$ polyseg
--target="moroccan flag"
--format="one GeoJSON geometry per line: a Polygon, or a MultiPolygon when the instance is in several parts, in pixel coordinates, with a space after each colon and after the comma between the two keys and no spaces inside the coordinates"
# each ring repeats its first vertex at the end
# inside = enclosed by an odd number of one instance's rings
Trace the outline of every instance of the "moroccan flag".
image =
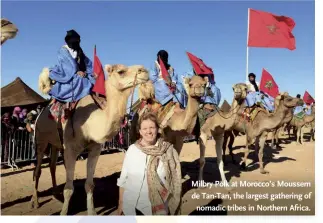
{"type": "Polygon", "coordinates": [[[187,54],[195,72],[198,75],[207,75],[211,76],[212,79],[211,82],[214,82],[214,74],[212,68],[208,67],[203,61],[203,60],[188,52],[187,53],[187,54]]]}
{"type": "Polygon", "coordinates": [[[169,86],[168,86],[171,92],[173,92],[176,90],[170,86],[170,84],[172,81],[170,76],[163,62],[159,56],[159,63],[161,71],[162,76],[165,81],[169,86]]]}
{"type": "Polygon", "coordinates": [[[169,77],[170,79],[169,74],[163,62],[159,56],[159,63],[161,71],[162,76],[165,81],[168,82],[169,79],[169,77]]]}
{"type": "Polygon", "coordinates": [[[281,48],[286,48],[290,50],[296,49],[295,42],[295,38],[292,32],[293,28],[295,27],[295,23],[293,19],[289,17],[283,16],[278,16],[267,12],[256,10],[250,9],[249,14],[249,27],[248,42],[248,46],[253,47],[258,47],[281,48]]]}
{"type": "Polygon", "coordinates": [[[106,96],[105,87],[105,76],[103,68],[99,58],[96,53],[96,47],[95,45],[94,52],[94,60],[93,71],[97,76],[96,82],[95,83],[92,89],[92,91],[100,94],[104,96],[106,96]]]}
{"type": "Polygon", "coordinates": [[[309,105],[315,102],[315,101],[311,95],[306,91],[305,92],[303,97],[303,101],[308,105],[309,105]]]}
{"type": "Polygon", "coordinates": [[[274,98],[279,95],[279,90],[278,86],[269,72],[268,72],[264,69],[263,68],[262,75],[259,89],[274,98]]]}

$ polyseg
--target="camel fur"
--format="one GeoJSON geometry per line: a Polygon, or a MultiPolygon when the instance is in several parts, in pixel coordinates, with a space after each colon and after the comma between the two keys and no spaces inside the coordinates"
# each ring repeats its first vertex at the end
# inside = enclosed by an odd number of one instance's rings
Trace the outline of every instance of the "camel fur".
{"type": "Polygon", "coordinates": [[[14,39],[16,36],[18,32],[18,30],[17,26],[7,19],[3,18],[1,18],[1,45],[7,41],[9,39],[14,39]]]}

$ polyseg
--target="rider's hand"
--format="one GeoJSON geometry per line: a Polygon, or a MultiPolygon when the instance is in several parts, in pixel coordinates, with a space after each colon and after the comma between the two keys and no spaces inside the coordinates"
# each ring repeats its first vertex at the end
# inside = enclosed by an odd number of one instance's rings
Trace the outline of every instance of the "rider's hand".
{"type": "Polygon", "coordinates": [[[85,77],[86,75],[86,73],[82,71],[78,71],[77,74],[82,77],[85,77]]]}

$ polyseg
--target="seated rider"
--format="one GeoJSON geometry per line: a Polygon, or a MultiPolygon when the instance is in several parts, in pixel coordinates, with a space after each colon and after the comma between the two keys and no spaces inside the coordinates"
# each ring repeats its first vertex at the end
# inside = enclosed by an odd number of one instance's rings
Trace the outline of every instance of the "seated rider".
{"type": "MultiPolygon", "coordinates": [[[[305,112],[305,107],[303,106],[307,106],[306,105],[303,100],[300,100],[297,104],[297,105],[294,109],[294,110],[293,114],[296,115],[300,113],[305,112]]],[[[301,99],[301,95],[299,94],[297,94],[296,98],[301,99]]]]}
{"type": "Polygon", "coordinates": [[[260,83],[256,82],[256,75],[253,73],[249,73],[248,78],[249,78],[249,82],[247,82],[248,92],[248,94],[246,98],[246,102],[248,107],[251,107],[255,105],[262,107],[268,111],[271,112],[273,112],[275,108],[274,107],[274,101],[275,99],[267,94],[263,93],[265,92],[260,91],[258,86],[259,84],[260,83]]]}
{"type": "MultiPolygon", "coordinates": [[[[221,92],[219,88],[216,85],[214,78],[214,74],[213,73],[211,74],[200,74],[199,76],[203,77],[201,78],[207,77],[208,79],[207,85],[205,90],[205,94],[201,99],[201,103],[204,109],[211,111],[209,112],[214,111],[219,104],[221,99],[221,92]]],[[[194,74],[196,75],[195,71],[194,74]]]]}
{"type": "Polygon", "coordinates": [[[164,50],[160,50],[157,54],[157,59],[155,62],[155,67],[154,72],[150,72],[150,80],[153,82],[155,90],[155,98],[163,107],[171,101],[175,102],[175,107],[174,112],[180,112],[184,111],[182,108],[184,100],[183,95],[184,89],[181,83],[179,82],[178,77],[173,68],[168,62],[168,53],[164,50]],[[159,58],[162,60],[169,74],[167,81],[163,79],[161,71],[159,62],[159,58]],[[173,93],[171,90],[172,88],[176,90],[173,93]]]}
{"type": "Polygon", "coordinates": [[[69,30],[65,38],[66,45],[61,47],[58,53],[58,63],[54,67],[50,68],[50,72],[49,76],[51,80],[56,81],[49,93],[49,95],[58,101],[62,103],[69,102],[75,102],[90,94],[92,86],[95,82],[96,77],[93,73],[93,69],[91,60],[85,55],[80,45],[80,36],[75,30],[69,30]]]}

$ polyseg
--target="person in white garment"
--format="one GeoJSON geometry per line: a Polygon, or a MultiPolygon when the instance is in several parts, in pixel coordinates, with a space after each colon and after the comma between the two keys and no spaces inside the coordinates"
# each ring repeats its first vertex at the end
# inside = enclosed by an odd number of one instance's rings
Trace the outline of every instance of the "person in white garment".
{"type": "Polygon", "coordinates": [[[138,130],[140,135],[140,139],[130,146],[126,152],[120,177],[117,181],[119,188],[119,196],[118,215],[180,215],[182,185],[181,184],[181,170],[179,156],[173,145],[165,141],[158,133],[159,128],[156,116],[151,113],[145,113],[140,118],[138,124],[138,130]]]}

